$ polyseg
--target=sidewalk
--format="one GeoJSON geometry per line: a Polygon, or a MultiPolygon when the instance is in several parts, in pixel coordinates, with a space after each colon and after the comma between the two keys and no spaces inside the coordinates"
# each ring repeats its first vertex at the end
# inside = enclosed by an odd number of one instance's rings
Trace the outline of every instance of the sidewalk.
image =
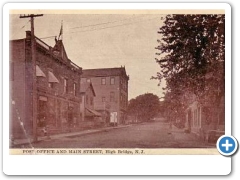
{"type": "Polygon", "coordinates": [[[205,148],[213,148],[217,145],[209,143],[202,140],[201,140],[197,134],[193,132],[187,133],[184,132],[184,129],[180,129],[173,125],[171,130],[170,131],[172,135],[174,135],[175,140],[179,142],[183,142],[189,144],[189,147],[193,147],[196,146],[196,147],[200,145],[205,148]]]}
{"type": "MultiPolygon", "coordinates": [[[[38,141],[43,141],[56,139],[60,139],[64,137],[79,136],[83,135],[92,134],[100,132],[103,132],[108,130],[115,129],[124,128],[132,126],[132,124],[127,124],[129,125],[120,125],[112,127],[106,127],[95,129],[84,130],[76,132],[72,132],[66,133],[56,134],[48,136],[44,136],[38,137],[38,141]]],[[[33,143],[33,140],[31,139],[15,139],[14,142],[13,147],[15,146],[19,146],[33,143]]]]}

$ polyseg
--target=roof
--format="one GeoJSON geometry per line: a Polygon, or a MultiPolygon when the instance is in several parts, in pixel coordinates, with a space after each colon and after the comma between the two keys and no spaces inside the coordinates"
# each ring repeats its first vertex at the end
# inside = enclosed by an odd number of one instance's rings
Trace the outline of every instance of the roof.
{"type": "MultiPolygon", "coordinates": [[[[82,68],[78,66],[78,65],[74,63],[69,59],[68,58],[64,45],[62,40],[59,40],[55,39],[55,43],[54,47],[52,47],[37,37],[35,35],[36,44],[38,48],[40,48],[46,52],[46,54],[51,54],[55,55],[53,57],[59,60],[72,69],[78,71],[76,72],[82,73],[82,68]]],[[[31,31],[26,31],[26,38],[22,39],[10,40],[11,46],[15,44],[12,43],[21,42],[19,41],[24,41],[31,38],[31,31]]]]}
{"type": "Polygon", "coordinates": [[[85,107],[86,112],[85,116],[94,117],[101,117],[102,115],[102,114],[92,109],[86,107],[86,109],[85,107]]]}
{"type": "Polygon", "coordinates": [[[122,75],[127,77],[128,78],[127,74],[126,73],[125,67],[117,67],[115,68],[109,68],[93,69],[84,69],[83,72],[82,77],[97,77],[114,76],[120,76],[122,75]]]}
{"type": "Polygon", "coordinates": [[[55,40],[55,44],[53,48],[53,53],[54,51],[58,53],[59,54],[55,54],[60,57],[65,61],[68,61],[69,60],[64,46],[62,40],[55,40]]]}
{"type": "Polygon", "coordinates": [[[36,76],[39,77],[46,77],[46,76],[43,71],[42,71],[38,65],[36,65],[36,76]]]}
{"type": "Polygon", "coordinates": [[[91,82],[83,82],[85,83],[81,83],[80,86],[80,93],[84,93],[89,89],[87,88],[91,88],[94,95],[95,97],[96,95],[94,89],[91,82]]]}

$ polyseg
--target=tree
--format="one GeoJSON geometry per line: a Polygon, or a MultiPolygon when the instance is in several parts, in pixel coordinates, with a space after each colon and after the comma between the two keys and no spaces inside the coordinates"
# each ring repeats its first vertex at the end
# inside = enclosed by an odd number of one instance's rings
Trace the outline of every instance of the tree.
{"type": "Polygon", "coordinates": [[[163,25],[160,29],[158,33],[162,35],[161,40],[158,40],[159,45],[155,48],[160,51],[157,55],[161,57],[155,59],[162,69],[155,78],[160,80],[165,79],[166,81],[166,91],[171,94],[171,97],[176,100],[183,101],[182,96],[187,93],[185,92],[194,94],[201,103],[206,103],[207,100],[210,103],[217,104],[219,101],[219,93],[224,95],[224,79],[225,49],[225,15],[167,15],[163,25]]]}
{"type": "Polygon", "coordinates": [[[161,71],[157,73],[156,77],[160,82],[164,79],[166,82],[164,106],[167,110],[166,112],[169,122],[174,122],[177,116],[181,118],[184,123],[184,114],[186,109],[193,99],[197,100],[201,104],[211,107],[212,112],[216,111],[219,112],[219,110],[221,99],[225,94],[224,89],[225,76],[224,72],[225,58],[225,15],[167,15],[163,25],[158,32],[161,36],[161,40],[158,40],[159,45],[155,48],[158,50],[156,61],[161,66],[161,71]]]}
{"type": "Polygon", "coordinates": [[[147,93],[142,95],[135,97],[137,98],[132,99],[129,101],[128,110],[128,114],[131,115],[135,116],[138,120],[143,121],[147,121],[154,117],[158,112],[159,110],[159,98],[158,96],[151,93],[147,93]]]}

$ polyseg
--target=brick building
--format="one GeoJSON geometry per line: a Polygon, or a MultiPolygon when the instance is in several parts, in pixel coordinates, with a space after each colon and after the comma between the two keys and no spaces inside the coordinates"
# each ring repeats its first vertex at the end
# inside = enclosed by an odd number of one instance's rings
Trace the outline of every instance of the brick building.
{"type": "Polygon", "coordinates": [[[126,73],[125,67],[120,67],[116,68],[93,69],[87,69],[83,70],[82,79],[81,77],[81,82],[91,82],[94,88],[96,95],[94,102],[95,110],[102,112],[108,111],[110,114],[110,123],[117,124],[121,124],[125,123],[128,100],[128,83],[129,77],[126,73]]]}
{"type": "MultiPolygon", "coordinates": [[[[81,100],[80,91],[80,76],[82,72],[82,68],[81,68],[75,64],[68,58],[63,45],[62,40],[56,40],[55,46],[51,47],[36,37],[36,75],[37,112],[37,127],[40,134],[42,126],[47,126],[49,130],[49,133],[57,133],[71,130],[79,126],[80,116],[80,104],[81,100]]],[[[32,96],[33,92],[33,70],[31,44],[31,31],[26,31],[26,38],[10,41],[10,80],[11,78],[10,85],[11,110],[10,117],[10,133],[15,138],[25,138],[33,135],[33,100],[32,96]]]]}

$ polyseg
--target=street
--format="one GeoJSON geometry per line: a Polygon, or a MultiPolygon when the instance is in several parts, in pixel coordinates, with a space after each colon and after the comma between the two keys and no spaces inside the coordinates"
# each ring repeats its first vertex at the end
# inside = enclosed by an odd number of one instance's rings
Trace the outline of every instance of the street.
{"type": "Polygon", "coordinates": [[[45,139],[33,144],[33,148],[203,148],[214,147],[214,145],[209,144],[198,139],[195,135],[191,134],[186,134],[183,129],[178,129],[174,126],[170,131],[168,123],[156,121],[157,122],[151,122],[139,124],[135,124],[128,126],[116,128],[111,128],[100,131],[95,133],[67,136],[51,139],[45,139]]]}

